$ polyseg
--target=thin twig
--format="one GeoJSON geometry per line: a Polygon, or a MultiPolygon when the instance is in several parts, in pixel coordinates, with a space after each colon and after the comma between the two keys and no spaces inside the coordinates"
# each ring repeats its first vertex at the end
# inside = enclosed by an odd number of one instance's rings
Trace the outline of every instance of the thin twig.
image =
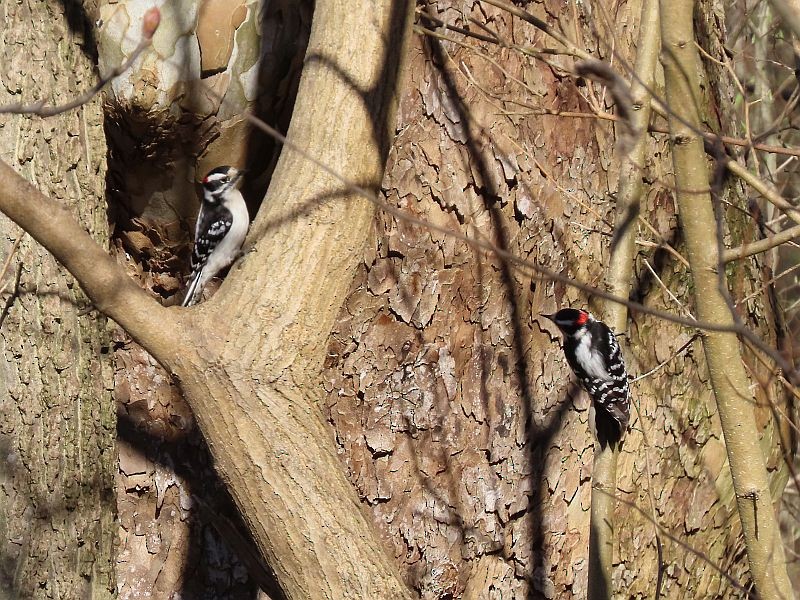
{"type": "Polygon", "coordinates": [[[747,340],[771,357],[790,379],[795,377],[795,369],[776,351],[750,330],[738,323],[731,325],[705,322],[681,317],[669,312],[656,309],[575,280],[568,276],[531,262],[493,245],[470,237],[460,232],[411,216],[381,200],[374,194],[353,182],[288,139],[278,131],[254,115],[248,112],[243,114],[250,123],[307,160],[341,183],[351,192],[369,201],[385,212],[405,222],[423,227],[461,241],[470,246],[487,251],[518,267],[601,299],[625,305],[630,309],[688,327],[708,331],[730,332],[735,333],[747,340]]]}
{"type": "Polygon", "coordinates": [[[657,273],[652,267],[647,259],[644,259],[644,263],[646,267],[662,288],[667,294],[671,300],[673,300],[682,311],[682,312],[692,319],[696,319],[691,313],[680,301],[663,282],[657,273]]]}
{"type": "MultiPolygon", "coordinates": [[[[654,522],[649,514],[633,502],[619,496],[615,496],[616,500],[632,508],[658,528],[660,533],[686,551],[697,557],[707,564],[738,590],[746,593],[747,590],[725,570],[720,567],[716,564],[703,552],[696,550],[676,536],[671,533],[657,522],[654,522]]],[[[609,493],[603,490],[603,493],[609,493]]]]}
{"type": "Polygon", "coordinates": [[[660,363],[655,367],[649,371],[631,380],[630,383],[632,384],[648,377],[661,369],[683,353],[700,335],[696,333],[691,336],[689,340],[678,349],[674,354],[664,361],[660,363]]]}
{"type": "Polygon", "coordinates": [[[486,42],[499,44],[500,43],[499,39],[471,31],[461,27],[451,25],[442,20],[419,9],[416,9],[415,13],[422,18],[443,29],[451,31],[486,42]]]}
{"type": "MultiPolygon", "coordinates": [[[[6,260],[0,272],[0,283],[4,279],[10,267],[11,262],[22,241],[26,234],[23,231],[22,234],[17,238],[13,244],[6,260]]],[[[4,293],[12,280],[7,280],[0,288],[0,294],[4,293]]]]}
{"type": "MultiPolygon", "coordinates": [[[[663,239],[659,242],[654,242],[647,240],[636,240],[636,244],[645,247],[651,247],[659,249],[663,248],[677,259],[684,267],[689,268],[689,264],[686,258],[682,255],[674,248],[669,244],[663,238],[651,224],[645,220],[646,224],[651,228],[651,232],[658,237],[663,239]]],[[[640,219],[644,219],[641,216],[640,219]]]]}
{"type": "MultiPolygon", "coordinates": [[[[759,294],[764,292],[768,286],[773,285],[776,281],[789,274],[799,269],[800,269],[800,262],[790,267],[789,267],[777,275],[774,276],[753,292],[737,301],[736,305],[737,307],[745,303],[759,294]]],[[[785,312],[789,311],[788,307],[785,312]]]]}
{"type": "Polygon", "coordinates": [[[574,43],[565,36],[551,27],[545,22],[524,10],[514,5],[501,0],[482,0],[482,1],[501,9],[529,23],[563,45],[571,54],[585,60],[594,58],[590,54],[582,50],[574,43]]]}
{"type": "Polygon", "coordinates": [[[775,189],[737,162],[729,159],[725,161],[725,165],[726,169],[747,183],[766,200],[785,212],[788,217],[793,220],[796,224],[800,225],[800,209],[790,203],[781,196],[775,189]]]}

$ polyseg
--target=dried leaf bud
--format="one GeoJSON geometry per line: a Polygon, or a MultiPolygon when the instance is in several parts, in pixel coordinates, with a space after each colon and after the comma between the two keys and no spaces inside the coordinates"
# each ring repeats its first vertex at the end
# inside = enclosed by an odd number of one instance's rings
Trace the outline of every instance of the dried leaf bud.
{"type": "Polygon", "coordinates": [[[144,39],[148,40],[152,38],[158,27],[160,22],[160,10],[156,7],[151,7],[144,15],[142,25],[142,34],[144,39]]]}

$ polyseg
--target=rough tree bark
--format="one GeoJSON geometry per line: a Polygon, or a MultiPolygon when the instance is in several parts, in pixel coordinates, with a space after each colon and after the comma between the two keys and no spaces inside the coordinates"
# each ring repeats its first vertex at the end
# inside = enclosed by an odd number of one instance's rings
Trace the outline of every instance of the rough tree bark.
{"type": "MultiPolygon", "coordinates": [[[[228,278],[232,280],[214,300],[191,311],[168,310],[155,303],[133,284],[96,245],[92,245],[69,218],[3,165],[3,209],[49,249],[80,281],[98,308],[122,326],[180,380],[217,463],[259,546],[289,598],[406,597],[408,593],[359,509],[354,492],[346,480],[315,401],[315,388],[309,384],[323,364],[326,340],[367,234],[374,207],[341,191],[337,181],[318,172],[297,156],[283,155],[269,192],[282,199],[260,213],[254,225],[250,254],[228,278]],[[282,225],[271,237],[262,235],[273,218],[282,225]],[[246,295],[245,289],[259,289],[257,296],[246,295]]],[[[300,146],[313,148],[323,138],[317,154],[370,189],[378,189],[394,123],[393,98],[399,77],[399,59],[409,28],[410,4],[405,2],[367,3],[317,2],[306,66],[289,135],[300,146]]]]}
{"type": "MultiPolygon", "coordinates": [[[[112,598],[114,586],[113,560],[115,499],[113,490],[115,417],[111,396],[112,368],[105,320],[94,311],[85,311],[88,301],[73,278],[49,253],[4,216],[0,218],[0,265],[8,265],[0,277],[0,528],[0,599],[47,598],[70,600],[112,598]]],[[[0,116],[0,156],[61,205],[69,208],[98,244],[107,246],[108,232],[103,198],[105,186],[105,145],[101,104],[97,99],[68,114],[46,120],[33,116],[0,116]]],[[[64,102],[94,84],[94,55],[79,12],[66,13],[60,3],[17,2],[3,4],[4,25],[0,34],[0,61],[3,66],[0,105],[21,101],[64,102]]]]}
{"type": "MultiPolygon", "coordinates": [[[[0,167],[0,205],[42,239],[79,279],[94,301],[179,377],[222,473],[259,545],[289,597],[407,597],[345,480],[319,411],[325,411],[352,483],[411,584],[425,598],[585,598],[592,443],[586,428],[586,398],[571,384],[554,329],[534,316],[566,304],[592,305],[590,298],[560,283],[540,279],[441,234],[378,214],[375,239],[364,247],[374,211],[297,155],[285,150],[250,238],[253,247],[212,300],[190,311],[163,308],[140,292],[97,247],[89,247],[61,212],[23,199],[38,199],[8,168],[0,167]],[[318,370],[323,367],[324,396],[319,391],[318,370]]],[[[398,131],[383,183],[386,201],[413,215],[494,243],[520,256],[593,285],[602,283],[618,172],[609,122],[575,116],[606,108],[599,86],[568,77],[571,57],[548,54],[546,64],[513,47],[417,37],[409,52],[410,84],[401,97],[398,131]]],[[[635,313],[626,346],[633,374],[664,365],[633,387],[642,412],[620,457],[613,588],[632,598],[650,597],[657,572],[663,568],[665,597],[736,597],[747,580],[730,478],[701,351],[692,331],[635,313]],[[666,542],[663,564],[657,562],[652,522],[631,505],[650,507],[649,489],[659,526],[703,555],[666,542]]],[[[371,188],[377,188],[394,121],[384,99],[395,81],[384,50],[396,48],[405,9],[332,1],[315,3],[314,31],[290,138],[337,170],[371,188]]],[[[653,307],[682,311],[691,306],[689,272],[669,243],[679,248],[674,201],[664,140],[650,139],[644,216],[633,296],[653,307]]],[[[526,7],[599,57],[610,58],[608,41],[630,62],[641,7],[636,2],[620,5],[611,20],[584,13],[588,5],[551,1],[526,7]]],[[[519,46],[550,47],[555,43],[504,10],[477,3],[465,5],[432,4],[436,17],[464,27],[470,16],[519,46]]],[[[732,293],[740,299],[761,286],[757,258],[733,265],[732,293]]],[[[775,327],[769,308],[757,294],[745,304],[747,322],[770,340],[775,327]]],[[[771,470],[781,473],[768,409],[756,411],[771,470]]],[[[724,73],[708,64],[719,113],[729,110],[724,73]]],[[[750,234],[750,225],[738,212],[731,244],[750,234]]],[[[712,6],[698,9],[698,24],[713,20],[712,6]]]]}
{"type": "MultiPolygon", "coordinates": [[[[555,330],[536,316],[568,304],[602,310],[582,293],[503,265],[499,260],[442,235],[379,215],[377,243],[367,251],[333,336],[325,375],[329,412],[354,482],[424,597],[586,598],[592,443],[586,427],[586,398],[571,384],[555,330]]],[[[547,56],[550,66],[515,50],[560,47],[528,23],[491,6],[438,2],[430,9],[436,19],[492,37],[470,23],[483,22],[507,45],[502,48],[442,29],[413,45],[410,86],[402,97],[400,126],[383,185],[389,203],[412,215],[499,245],[538,264],[602,288],[620,166],[613,159],[613,133],[608,122],[583,118],[594,109],[608,111],[596,85],[568,78],[558,67],[572,65],[572,58],[547,56]]],[[[622,344],[633,375],[662,366],[632,387],[638,410],[619,462],[612,592],[633,598],[651,598],[661,570],[663,597],[744,598],[747,579],[729,472],[701,348],[692,331],[634,312],[622,344]],[[662,528],[663,562],[659,563],[651,511],[662,528]],[[696,555],[668,538],[664,532],[701,552],[696,555]]],[[[682,250],[670,180],[672,171],[663,137],[651,136],[646,149],[642,222],[635,225],[637,245],[632,298],[685,316],[691,305],[691,279],[686,265],[672,247],[682,250]]],[[[610,45],[630,65],[642,4],[625,2],[606,18],[595,3],[592,14],[556,1],[524,7],[595,56],[610,59],[610,45]]],[[[747,323],[771,341],[776,322],[763,295],[745,304],[747,323]]],[[[777,489],[784,480],[769,410],[756,410],[777,489]]],[[[759,288],[762,275],[755,260],[734,266],[733,294],[741,299],[759,288]]],[[[707,63],[721,115],[732,109],[730,82],[719,67],[707,63]]],[[[732,210],[733,246],[754,226],[732,210]]],[[[699,22],[717,25],[717,6],[698,7],[699,22]]],[[[722,31],[709,27],[701,39],[716,53],[722,31]]],[[[732,202],[744,203],[733,189],[732,202]]]]}
{"type": "MultiPolygon", "coordinates": [[[[644,0],[642,6],[630,92],[629,121],[621,123],[617,130],[617,144],[615,156],[619,163],[620,173],[617,192],[613,239],[605,281],[608,291],[620,298],[628,298],[631,293],[636,255],[637,218],[642,211],[644,187],[640,173],[646,164],[647,132],[651,117],[651,100],[660,45],[658,0],[644,0]]],[[[612,598],[614,532],[620,525],[615,523],[616,483],[619,448],[608,446],[602,449],[596,442],[593,466],[589,550],[589,600],[612,598]]],[[[604,320],[614,332],[622,334],[628,331],[628,311],[625,305],[615,302],[607,302],[604,307],[604,320]]],[[[659,594],[661,577],[656,577],[655,596],[659,594]]],[[[617,106],[618,113],[626,108],[617,106]]]]}
{"type": "MultiPolygon", "coordinates": [[[[248,170],[244,192],[254,216],[274,165],[275,143],[249,124],[245,113],[254,113],[284,131],[288,125],[313,11],[310,2],[243,0],[178,0],[162,5],[162,20],[151,45],[107,90],[104,105],[109,135],[109,213],[113,216],[114,254],[141,286],[168,303],[180,298],[197,208],[196,182],[211,168],[227,163],[248,170]]],[[[119,409],[120,465],[117,483],[121,537],[118,553],[118,587],[121,600],[148,594],[164,597],[177,590],[186,598],[205,594],[235,600],[253,594],[255,569],[245,569],[237,557],[249,543],[236,537],[229,521],[240,522],[221,481],[215,476],[209,452],[177,383],[146,351],[120,331],[114,342],[115,376],[114,396],[119,409]]],[[[106,73],[131,56],[141,35],[141,16],[153,3],[149,0],[102,3],[89,17],[96,23],[100,71],[106,73]]]]}

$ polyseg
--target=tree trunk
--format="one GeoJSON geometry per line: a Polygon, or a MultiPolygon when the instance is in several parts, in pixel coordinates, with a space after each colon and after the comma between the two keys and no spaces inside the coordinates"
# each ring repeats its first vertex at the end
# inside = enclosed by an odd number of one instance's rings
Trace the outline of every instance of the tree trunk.
{"type": "MultiPolygon", "coordinates": [[[[162,5],[162,25],[142,57],[107,89],[105,106],[109,141],[109,173],[114,185],[108,198],[114,227],[113,251],[129,272],[152,295],[172,303],[181,301],[198,201],[195,184],[212,168],[227,163],[247,170],[244,193],[254,216],[274,165],[275,142],[249,124],[244,114],[250,111],[285,131],[289,121],[311,21],[311,2],[250,0],[211,2],[182,0],[162,5]],[[158,92],[141,84],[158,80],[158,92]]],[[[142,348],[122,332],[113,352],[117,366],[114,393],[119,409],[120,465],[117,483],[121,537],[118,553],[118,587],[121,600],[137,598],[149,593],[163,598],[176,591],[189,598],[209,593],[219,600],[252,597],[256,581],[274,593],[274,581],[264,580],[263,567],[242,564],[242,557],[254,552],[222,480],[215,474],[209,450],[176,381],[142,348]]],[[[103,3],[89,18],[96,23],[100,69],[107,73],[129,58],[141,33],[141,15],[152,6],[151,0],[130,0],[120,3],[103,3]]]]}
{"type": "MultiPolygon", "coordinates": [[[[113,377],[106,320],[95,311],[85,311],[88,301],[74,280],[52,256],[4,216],[0,220],[0,263],[9,265],[0,278],[0,441],[0,598],[102,599],[114,597],[113,549],[116,532],[113,484],[115,413],[110,392],[113,377]]],[[[35,116],[0,116],[0,152],[5,160],[74,214],[97,242],[106,247],[108,238],[105,205],[105,143],[99,98],[71,112],[45,120],[35,116]]],[[[92,45],[77,11],[64,13],[60,3],[4,3],[4,24],[0,47],[3,69],[0,105],[18,101],[63,103],[94,84],[92,45]]]]}
{"type": "MultiPolygon", "coordinates": [[[[593,443],[587,429],[587,398],[573,385],[553,326],[537,316],[563,306],[589,307],[602,316],[601,306],[576,290],[539,278],[436,232],[378,215],[376,243],[368,249],[331,340],[325,378],[328,413],[355,485],[424,598],[459,597],[586,598],[593,443]]],[[[591,113],[593,107],[608,111],[597,83],[578,81],[521,53],[438,29],[439,33],[469,46],[429,37],[416,39],[411,60],[412,81],[401,100],[401,120],[384,182],[388,203],[411,215],[497,245],[510,252],[582,282],[602,288],[607,263],[620,164],[612,155],[615,127],[603,120],[540,114],[546,112],[591,113]]],[[[615,597],[652,598],[656,582],[662,575],[661,597],[740,598],[749,582],[724,446],[701,346],[691,330],[633,311],[627,336],[620,339],[632,375],[644,374],[664,362],[662,368],[633,385],[633,424],[619,460],[612,588],[615,597]],[[663,553],[660,562],[651,513],[658,522],[663,553]]],[[[664,140],[651,137],[647,152],[643,215],[652,228],[633,222],[637,247],[632,297],[650,306],[683,315],[693,310],[688,267],[665,249],[668,243],[682,251],[673,195],[667,184],[672,173],[664,140]]],[[[612,61],[607,43],[632,65],[641,3],[619,4],[611,20],[581,13],[566,3],[527,4],[535,16],[579,39],[577,46],[612,61]]],[[[433,15],[449,24],[472,29],[467,18],[488,24],[502,39],[528,48],[558,45],[528,24],[486,4],[462,16],[448,2],[439,2],[433,15]]],[[[734,295],[740,299],[761,284],[757,260],[734,265],[734,295]]],[[[785,481],[767,408],[757,410],[777,487],[785,481]]],[[[749,325],[770,341],[776,325],[765,296],[757,296],[749,325]]],[[[753,227],[732,211],[733,231],[753,227]]],[[[730,84],[716,66],[707,64],[722,87],[730,84]]],[[[551,58],[556,65],[572,63],[562,58],[551,58]]],[[[726,86],[713,93],[727,97],[726,86]]]]}
{"type": "MultiPolygon", "coordinates": [[[[219,471],[287,598],[409,597],[403,579],[425,598],[586,598],[593,443],[586,427],[587,400],[572,382],[554,327],[537,315],[565,305],[594,306],[593,299],[563,282],[542,277],[442,233],[378,213],[351,189],[290,148],[284,148],[263,207],[254,221],[245,255],[212,299],[190,310],[164,308],[140,290],[51,206],[0,166],[0,205],[40,239],[78,276],[88,295],[178,379],[203,431],[219,471]],[[359,497],[341,475],[341,458],[359,497]]],[[[408,4],[316,1],[312,36],[288,139],[369,190],[383,185],[385,200],[405,213],[501,248],[576,281],[600,287],[604,279],[620,165],[614,159],[615,124],[588,114],[610,110],[601,85],[572,77],[572,57],[547,52],[541,62],[529,50],[557,45],[525,20],[487,2],[465,8],[440,2],[433,17],[464,28],[482,22],[505,43],[481,45],[473,38],[416,37],[408,53],[408,86],[402,94],[395,138],[393,106],[408,4]]],[[[618,464],[612,591],[631,598],[652,597],[653,583],[663,576],[662,597],[738,597],[749,583],[725,450],[699,342],[692,330],[634,311],[622,346],[632,374],[649,373],[632,388],[639,409],[618,464]],[[663,556],[656,549],[656,530],[663,542],[663,556]]],[[[643,223],[638,223],[633,297],[647,305],[684,314],[692,310],[691,277],[683,258],[666,142],[649,138],[643,223]]],[[[598,57],[612,60],[610,45],[631,64],[641,5],[620,4],[612,18],[601,18],[584,4],[551,1],[526,7],[598,57]]],[[[708,63],[709,98],[700,99],[707,124],[733,123],[725,71],[708,63]]],[[[785,482],[766,396],[777,396],[769,386],[758,391],[756,416],[776,490],[785,482]]],[[[731,292],[738,301],[763,285],[757,258],[730,265],[731,292]]],[[[746,301],[742,317],[764,338],[774,343],[775,318],[762,294],[746,301]]],[[[730,211],[729,242],[737,245],[753,228],[740,211],[730,211]]],[[[714,56],[723,56],[719,35],[711,27],[698,36],[714,56]]],[[[712,6],[696,11],[700,28],[715,20],[712,6]]],[[[740,208],[745,202],[733,185],[727,199],[740,208]]]]}
{"type": "MultiPolygon", "coordinates": [[[[694,45],[693,18],[694,0],[678,2],[661,2],[663,50],[667,98],[674,111],[670,126],[677,193],[676,200],[686,241],[687,255],[691,265],[697,318],[703,322],[733,326],[735,315],[731,313],[732,300],[728,300],[728,282],[720,254],[721,239],[709,234],[718,228],[711,192],[686,192],[702,189],[710,179],[704,160],[703,140],[696,130],[700,127],[699,107],[691,102],[701,94],[696,66],[698,59],[694,45]]],[[[792,592],[786,571],[783,544],[778,526],[764,458],[753,413],[755,400],[749,390],[750,382],[739,350],[740,342],[734,332],[706,332],[702,339],[705,357],[722,427],[735,490],[739,518],[743,529],[751,575],[758,597],[767,600],[791,598],[792,592]]],[[[717,202],[721,202],[722,189],[715,189],[717,202]]],[[[725,231],[722,223],[718,231],[725,231]]]]}

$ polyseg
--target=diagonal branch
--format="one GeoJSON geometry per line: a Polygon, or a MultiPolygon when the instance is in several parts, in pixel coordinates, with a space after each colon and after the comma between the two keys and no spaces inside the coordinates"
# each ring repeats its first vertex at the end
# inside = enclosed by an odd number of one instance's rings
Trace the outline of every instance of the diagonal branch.
{"type": "Polygon", "coordinates": [[[0,210],[26,231],[52,254],[79,282],[87,295],[101,312],[115,321],[162,362],[168,356],[164,324],[168,322],[167,309],[151,298],[132,280],[105,250],[93,240],[66,208],[45,196],[4,162],[0,161],[0,210]]]}
{"type": "MultiPolygon", "coordinates": [[[[370,230],[375,207],[346,194],[334,194],[342,201],[333,206],[318,202],[330,194],[334,180],[283,153],[267,194],[280,200],[264,203],[251,230],[252,252],[236,265],[213,300],[191,310],[167,309],[148,297],[80,226],[69,211],[41,194],[8,166],[0,163],[0,209],[43,244],[76,278],[99,309],[115,320],[177,377],[214,456],[215,464],[243,515],[262,556],[267,560],[287,598],[411,598],[395,567],[360,507],[357,495],[347,479],[320,407],[318,378],[331,325],[338,313],[370,230]],[[280,220],[308,201],[316,202],[317,209],[299,218],[280,220]],[[284,224],[266,234],[271,221],[284,224]]],[[[396,103],[413,8],[409,0],[321,0],[316,3],[308,52],[288,137],[338,165],[372,191],[379,186],[394,131],[396,103]]]]}
{"type": "Polygon", "coordinates": [[[739,247],[726,250],[722,255],[722,262],[730,262],[751,256],[771,249],[800,237],[800,224],[782,231],[772,236],[751,243],[745,244],[739,247]]]}

